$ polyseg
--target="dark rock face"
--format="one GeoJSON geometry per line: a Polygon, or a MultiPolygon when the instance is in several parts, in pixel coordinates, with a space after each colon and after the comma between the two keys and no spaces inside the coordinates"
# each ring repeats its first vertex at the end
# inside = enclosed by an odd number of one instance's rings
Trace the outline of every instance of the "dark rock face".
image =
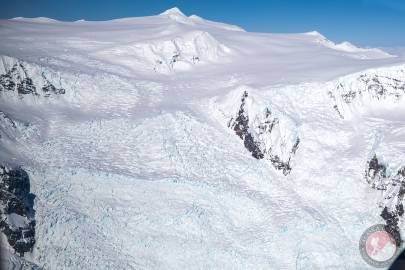
{"type": "Polygon", "coordinates": [[[393,235],[398,246],[402,245],[402,241],[400,232],[399,223],[403,220],[404,210],[403,201],[405,193],[405,166],[399,170],[395,176],[390,178],[390,185],[393,187],[399,187],[399,189],[394,188],[395,192],[390,192],[386,197],[385,195],[385,200],[392,200],[393,204],[389,207],[385,206],[382,212],[381,216],[386,222],[385,229],[393,235]]]}
{"type": "Polygon", "coordinates": [[[31,78],[26,78],[21,81],[21,82],[17,84],[17,90],[18,94],[26,95],[28,94],[32,94],[37,95],[36,90],[36,88],[33,83],[31,78]]]}
{"type": "Polygon", "coordinates": [[[372,186],[370,187],[380,190],[385,190],[387,185],[383,182],[385,181],[387,176],[386,173],[386,166],[382,164],[380,164],[378,160],[376,155],[374,155],[372,159],[368,162],[368,166],[365,173],[366,178],[367,182],[372,186]]]}
{"type": "Polygon", "coordinates": [[[398,208],[392,211],[388,210],[389,209],[385,206],[380,216],[385,220],[386,224],[385,227],[384,225],[386,231],[390,233],[393,237],[397,246],[401,246],[402,242],[401,236],[400,233],[400,229],[398,225],[399,221],[399,218],[402,217],[404,212],[402,204],[398,207],[398,208]]]}
{"type": "Polygon", "coordinates": [[[28,174],[21,167],[11,168],[7,166],[0,166],[0,229],[6,236],[9,244],[18,254],[22,255],[26,252],[31,251],[35,241],[35,225],[33,203],[34,199],[34,195],[30,193],[30,182],[28,174]]]}
{"type": "Polygon", "coordinates": [[[278,125],[280,120],[276,117],[273,116],[271,111],[269,108],[265,108],[263,119],[257,126],[249,126],[253,125],[250,121],[248,113],[246,111],[246,100],[249,95],[245,90],[241,99],[241,104],[235,118],[230,120],[228,127],[232,128],[235,133],[244,143],[245,148],[251,153],[254,158],[259,159],[266,159],[270,160],[274,167],[279,170],[282,170],[284,175],[289,174],[291,170],[290,161],[292,155],[296,153],[300,141],[298,137],[297,138],[294,145],[290,150],[290,155],[288,160],[282,160],[277,154],[272,152],[272,146],[266,145],[257,137],[270,137],[274,127],[278,125]],[[251,133],[251,128],[258,130],[258,134],[251,133]]]}
{"type": "Polygon", "coordinates": [[[401,246],[402,242],[399,225],[403,218],[404,212],[403,200],[405,193],[405,167],[401,168],[394,176],[388,176],[386,166],[380,163],[376,155],[375,154],[368,164],[365,174],[365,178],[372,188],[385,191],[383,210],[380,215],[385,221],[385,229],[393,236],[397,246],[401,246]]]}
{"type": "Polygon", "coordinates": [[[15,88],[16,84],[14,82],[12,77],[11,76],[11,71],[8,72],[8,73],[1,75],[0,76],[0,86],[3,90],[8,91],[13,91],[15,88]]]}
{"type": "Polygon", "coordinates": [[[20,63],[16,63],[6,74],[0,75],[0,90],[7,91],[17,91],[18,94],[23,95],[30,94],[37,95],[36,88],[33,83],[31,78],[28,77],[27,72],[24,66],[20,63]]]}
{"type": "MultiPolygon", "coordinates": [[[[18,62],[5,74],[0,75],[0,92],[5,91],[13,91],[17,92],[19,96],[28,95],[40,96],[37,90],[37,88],[34,84],[33,80],[29,76],[27,70],[21,62],[18,62]]],[[[57,88],[47,80],[44,74],[42,74],[42,78],[44,82],[44,86],[40,87],[43,96],[48,97],[52,94],[57,95],[64,94],[65,90],[61,88],[57,88]]]]}
{"type": "Polygon", "coordinates": [[[249,152],[251,152],[253,157],[257,159],[263,159],[264,155],[261,150],[260,147],[259,143],[255,141],[253,137],[249,132],[249,118],[245,112],[245,101],[249,94],[245,91],[243,94],[241,101],[241,105],[235,121],[232,126],[232,127],[236,134],[237,135],[244,141],[244,145],[249,152]]]}

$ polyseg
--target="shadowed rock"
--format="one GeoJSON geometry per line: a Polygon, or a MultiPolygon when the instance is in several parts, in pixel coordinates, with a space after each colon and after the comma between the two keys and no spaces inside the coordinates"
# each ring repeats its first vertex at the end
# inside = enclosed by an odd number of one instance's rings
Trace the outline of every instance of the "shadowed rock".
{"type": "Polygon", "coordinates": [[[35,225],[33,203],[34,199],[34,195],[30,193],[30,184],[28,175],[21,167],[11,168],[7,166],[0,166],[0,229],[5,235],[9,244],[16,252],[22,256],[26,252],[31,251],[35,241],[35,225]]]}
{"type": "Polygon", "coordinates": [[[380,215],[385,220],[385,230],[392,235],[398,247],[401,247],[402,241],[399,225],[404,214],[403,200],[405,193],[405,167],[399,169],[394,176],[388,176],[386,166],[380,163],[376,155],[375,154],[368,164],[365,174],[365,178],[372,188],[380,190],[384,190],[384,204],[383,209],[380,215]]]}
{"type": "Polygon", "coordinates": [[[33,80],[28,74],[27,70],[21,62],[17,62],[13,67],[4,74],[0,75],[0,91],[12,91],[17,92],[19,96],[30,95],[39,96],[37,89],[38,88],[42,90],[43,96],[48,97],[53,94],[56,95],[65,94],[65,90],[62,88],[56,88],[42,73],[43,86],[36,86],[33,80]]]}
{"type": "Polygon", "coordinates": [[[269,108],[265,108],[263,115],[261,115],[262,119],[259,123],[254,123],[249,117],[249,115],[246,110],[246,100],[249,95],[245,90],[242,95],[240,106],[234,121],[232,118],[228,125],[243,142],[245,147],[252,155],[255,159],[268,159],[277,170],[282,170],[284,175],[290,174],[291,168],[290,164],[291,156],[296,153],[300,141],[298,137],[296,139],[291,149],[288,149],[289,154],[288,159],[284,158],[284,160],[278,156],[278,154],[273,152],[275,145],[266,145],[265,140],[271,138],[274,127],[280,125],[280,119],[273,116],[271,111],[269,108]],[[252,130],[257,130],[257,132],[252,132],[252,130]]]}
{"type": "Polygon", "coordinates": [[[366,170],[365,175],[367,181],[371,186],[373,188],[380,190],[385,190],[387,185],[383,182],[385,181],[387,176],[386,173],[386,166],[380,163],[379,162],[376,155],[374,155],[372,159],[368,162],[368,166],[366,170]]]}

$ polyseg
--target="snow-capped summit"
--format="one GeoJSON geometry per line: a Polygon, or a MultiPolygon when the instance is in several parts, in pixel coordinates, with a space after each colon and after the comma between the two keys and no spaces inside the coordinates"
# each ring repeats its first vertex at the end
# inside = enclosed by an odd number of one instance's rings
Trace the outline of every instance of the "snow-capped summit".
{"type": "Polygon", "coordinates": [[[163,17],[167,17],[174,21],[186,24],[193,24],[193,21],[188,18],[179,8],[175,7],[170,9],[169,9],[159,14],[159,16],[163,17]]]}
{"type": "Polygon", "coordinates": [[[159,14],[159,15],[166,16],[177,16],[186,17],[182,11],[177,7],[172,7],[174,8],[171,8],[159,14]]]}

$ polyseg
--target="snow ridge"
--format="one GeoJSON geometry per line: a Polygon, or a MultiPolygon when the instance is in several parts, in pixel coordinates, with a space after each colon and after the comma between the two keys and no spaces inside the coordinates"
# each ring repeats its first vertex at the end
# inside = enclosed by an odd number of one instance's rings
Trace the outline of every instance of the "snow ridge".
{"type": "Polygon", "coordinates": [[[376,48],[361,48],[354,45],[347,41],[340,43],[335,43],[324,36],[320,33],[315,31],[305,33],[306,35],[315,37],[315,41],[323,46],[342,52],[349,53],[351,57],[361,59],[371,59],[390,58],[394,56],[380,49],[376,48]]]}
{"type": "Polygon", "coordinates": [[[170,39],[163,39],[149,40],[145,42],[122,46],[119,46],[98,52],[94,55],[101,57],[115,55],[116,61],[122,59],[122,63],[134,70],[152,70],[159,73],[167,74],[176,71],[183,71],[190,70],[196,65],[219,62],[226,62],[230,49],[220,43],[211,35],[207,32],[201,31],[191,31],[170,39]]]}
{"type": "Polygon", "coordinates": [[[405,93],[405,68],[403,65],[394,67],[377,70],[369,70],[365,72],[343,77],[338,80],[334,89],[330,91],[330,95],[334,102],[334,107],[342,118],[348,119],[353,118],[353,116],[371,111],[375,112],[379,108],[390,108],[394,109],[393,106],[399,108],[403,101],[403,97],[405,93]]]}

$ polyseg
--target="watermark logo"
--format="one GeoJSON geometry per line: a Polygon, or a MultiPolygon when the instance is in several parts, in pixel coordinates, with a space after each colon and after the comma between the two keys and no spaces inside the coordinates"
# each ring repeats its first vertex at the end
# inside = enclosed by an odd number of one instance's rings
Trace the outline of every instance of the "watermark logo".
{"type": "Polygon", "coordinates": [[[394,238],[390,233],[385,230],[385,226],[382,224],[378,224],[369,228],[363,233],[361,237],[359,246],[361,255],[363,258],[369,265],[380,268],[384,268],[391,265],[395,259],[399,251],[394,238]]]}

